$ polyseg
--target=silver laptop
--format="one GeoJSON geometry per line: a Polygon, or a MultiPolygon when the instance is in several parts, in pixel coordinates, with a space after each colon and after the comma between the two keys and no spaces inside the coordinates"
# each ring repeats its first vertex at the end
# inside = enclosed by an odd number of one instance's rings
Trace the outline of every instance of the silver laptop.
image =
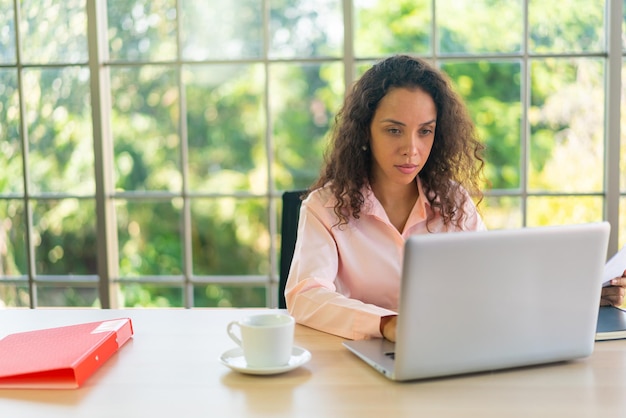
{"type": "Polygon", "coordinates": [[[607,222],[589,224],[411,236],[406,243],[400,295],[396,344],[383,339],[347,341],[342,344],[392,380],[404,381],[510,368],[569,360],[589,356],[593,350],[604,266],[606,259],[610,226],[607,222]]]}

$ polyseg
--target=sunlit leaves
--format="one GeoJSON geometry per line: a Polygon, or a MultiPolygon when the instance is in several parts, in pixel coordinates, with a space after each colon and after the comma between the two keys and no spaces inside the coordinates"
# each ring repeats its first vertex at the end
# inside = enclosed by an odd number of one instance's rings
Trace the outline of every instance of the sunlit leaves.
{"type": "Polygon", "coordinates": [[[157,61],[166,61],[175,59],[177,51],[176,44],[176,0],[138,0],[134,1],[120,0],[108,0],[107,4],[109,29],[108,34],[111,60],[132,61],[136,60],[157,61]]]}
{"type": "Polygon", "coordinates": [[[134,277],[150,275],[182,275],[181,206],[176,199],[162,201],[148,201],[142,200],[118,201],[116,208],[118,227],[118,244],[120,273],[121,277],[134,277]]]}
{"type": "Polygon", "coordinates": [[[533,61],[531,69],[532,89],[531,93],[532,103],[529,114],[531,133],[529,179],[529,187],[534,190],[543,190],[567,192],[597,192],[602,190],[604,175],[604,73],[602,61],[595,59],[552,59],[533,61]]]}
{"type": "Polygon", "coordinates": [[[541,53],[554,52],[558,53],[602,51],[604,49],[605,15],[605,0],[565,0],[557,1],[529,0],[529,48],[532,52],[541,53]]]}
{"type": "Polygon", "coordinates": [[[59,200],[40,201],[33,205],[33,226],[32,237],[35,253],[36,273],[45,275],[56,274],[60,275],[69,274],[95,274],[97,269],[96,256],[96,236],[95,203],[93,199],[63,199],[59,200]]]}
{"type": "Polygon", "coordinates": [[[436,7],[438,28],[439,52],[443,54],[472,53],[511,53],[520,52],[523,44],[523,0],[475,0],[469,1],[447,0],[436,0],[436,7]]]}
{"type": "Polygon", "coordinates": [[[342,83],[338,82],[342,69],[341,65],[332,63],[323,65],[287,63],[275,63],[270,68],[270,105],[273,124],[273,145],[275,158],[274,177],[277,187],[282,190],[308,187],[318,175],[326,142],[326,136],[333,122],[334,115],[339,108],[339,104],[343,95],[342,83]]]}
{"type": "Polygon", "coordinates": [[[251,190],[257,193],[263,193],[267,188],[267,164],[266,119],[264,113],[264,68],[260,65],[204,65],[185,67],[185,79],[187,110],[190,186],[192,190],[216,193],[231,193],[238,190],[251,190]]]}
{"type": "Polygon", "coordinates": [[[270,46],[269,55],[273,58],[322,57],[335,57],[340,56],[342,49],[343,35],[342,2],[338,0],[318,0],[314,1],[298,0],[274,0],[269,2],[270,8],[270,37],[269,42],[270,46]]]}
{"type": "Polygon", "coordinates": [[[223,198],[205,198],[195,199],[192,203],[192,225],[193,271],[195,275],[226,274],[236,275],[255,274],[267,274],[269,267],[265,254],[268,254],[270,244],[268,223],[266,215],[267,211],[267,205],[264,199],[255,198],[239,199],[225,197],[223,198]]]}
{"type": "Polygon", "coordinates": [[[13,4],[13,0],[0,0],[0,63],[5,64],[14,64],[17,58],[15,52],[15,26],[13,4]]]}
{"type": "Polygon", "coordinates": [[[26,47],[21,51],[24,62],[41,64],[56,63],[75,63],[86,62],[88,57],[87,40],[87,19],[85,7],[86,0],[21,0],[20,3],[22,19],[20,23],[21,41],[26,47]]]}
{"type": "Polygon", "coordinates": [[[20,127],[17,81],[17,72],[11,69],[0,70],[0,122],[0,163],[3,175],[0,175],[0,193],[20,193],[23,189],[22,150],[19,132],[20,127]]]}
{"type": "Polygon", "coordinates": [[[176,69],[165,66],[143,66],[117,69],[111,70],[112,102],[112,126],[115,161],[115,185],[120,190],[159,190],[180,191],[182,187],[182,175],[180,167],[179,108],[176,69]]]}
{"type": "Polygon", "coordinates": [[[181,19],[182,25],[180,34],[182,39],[182,54],[185,59],[197,61],[209,59],[228,59],[259,58],[263,57],[263,2],[256,0],[230,0],[226,1],[181,1],[182,13],[181,19]]]}
{"type": "Polygon", "coordinates": [[[451,78],[457,91],[463,98],[476,125],[481,141],[487,146],[485,172],[490,188],[497,189],[518,189],[521,185],[521,152],[522,148],[521,123],[521,92],[520,77],[521,67],[518,61],[484,61],[466,61],[446,63],[441,67],[451,78]]]}
{"type": "Polygon", "coordinates": [[[395,53],[413,53],[424,54],[431,51],[432,0],[396,0],[392,1],[380,0],[356,0],[354,4],[355,12],[355,32],[354,47],[357,57],[373,57],[395,53]]]}
{"type": "Polygon", "coordinates": [[[92,195],[95,190],[93,167],[93,147],[88,70],[80,67],[67,67],[60,69],[29,69],[23,71],[23,87],[28,94],[24,96],[29,143],[29,153],[31,190],[43,192],[67,192],[82,195],[92,195]]]}

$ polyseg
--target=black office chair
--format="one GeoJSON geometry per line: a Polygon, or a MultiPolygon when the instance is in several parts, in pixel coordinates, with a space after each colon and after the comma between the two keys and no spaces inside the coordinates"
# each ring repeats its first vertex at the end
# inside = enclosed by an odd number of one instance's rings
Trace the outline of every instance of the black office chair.
{"type": "Polygon", "coordinates": [[[284,295],[285,287],[295,248],[301,203],[302,203],[301,196],[307,191],[303,190],[298,190],[294,191],[287,191],[282,194],[282,203],[281,242],[279,273],[278,302],[278,308],[282,309],[286,309],[286,303],[284,295]]]}

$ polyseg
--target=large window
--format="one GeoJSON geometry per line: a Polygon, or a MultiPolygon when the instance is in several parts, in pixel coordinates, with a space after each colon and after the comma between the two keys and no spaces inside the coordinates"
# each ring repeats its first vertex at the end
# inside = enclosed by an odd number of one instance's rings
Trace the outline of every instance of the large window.
{"type": "Polygon", "coordinates": [[[480,207],[490,229],[589,222],[608,220],[612,225],[610,253],[626,244],[626,201],[626,118],[620,116],[622,78],[626,76],[622,2],[618,0],[566,0],[555,2],[532,0],[141,0],[0,0],[0,305],[24,307],[57,306],[136,307],[275,306],[279,255],[280,196],[284,190],[306,188],[317,177],[329,129],[347,88],[375,60],[397,52],[423,56],[442,68],[466,101],[488,151],[486,196],[480,207]]]}

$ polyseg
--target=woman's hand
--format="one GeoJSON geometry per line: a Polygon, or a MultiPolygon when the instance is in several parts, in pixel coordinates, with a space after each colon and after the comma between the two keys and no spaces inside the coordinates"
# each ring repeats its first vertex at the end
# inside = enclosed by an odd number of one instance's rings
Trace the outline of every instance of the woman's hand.
{"type": "Polygon", "coordinates": [[[388,316],[381,318],[381,322],[380,329],[383,336],[388,340],[394,342],[396,341],[396,335],[397,315],[388,316]]]}
{"type": "Polygon", "coordinates": [[[600,304],[602,306],[621,306],[624,302],[626,294],[626,269],[622,276],[611,280],[610,285],[602,288],[600,304]]]}

